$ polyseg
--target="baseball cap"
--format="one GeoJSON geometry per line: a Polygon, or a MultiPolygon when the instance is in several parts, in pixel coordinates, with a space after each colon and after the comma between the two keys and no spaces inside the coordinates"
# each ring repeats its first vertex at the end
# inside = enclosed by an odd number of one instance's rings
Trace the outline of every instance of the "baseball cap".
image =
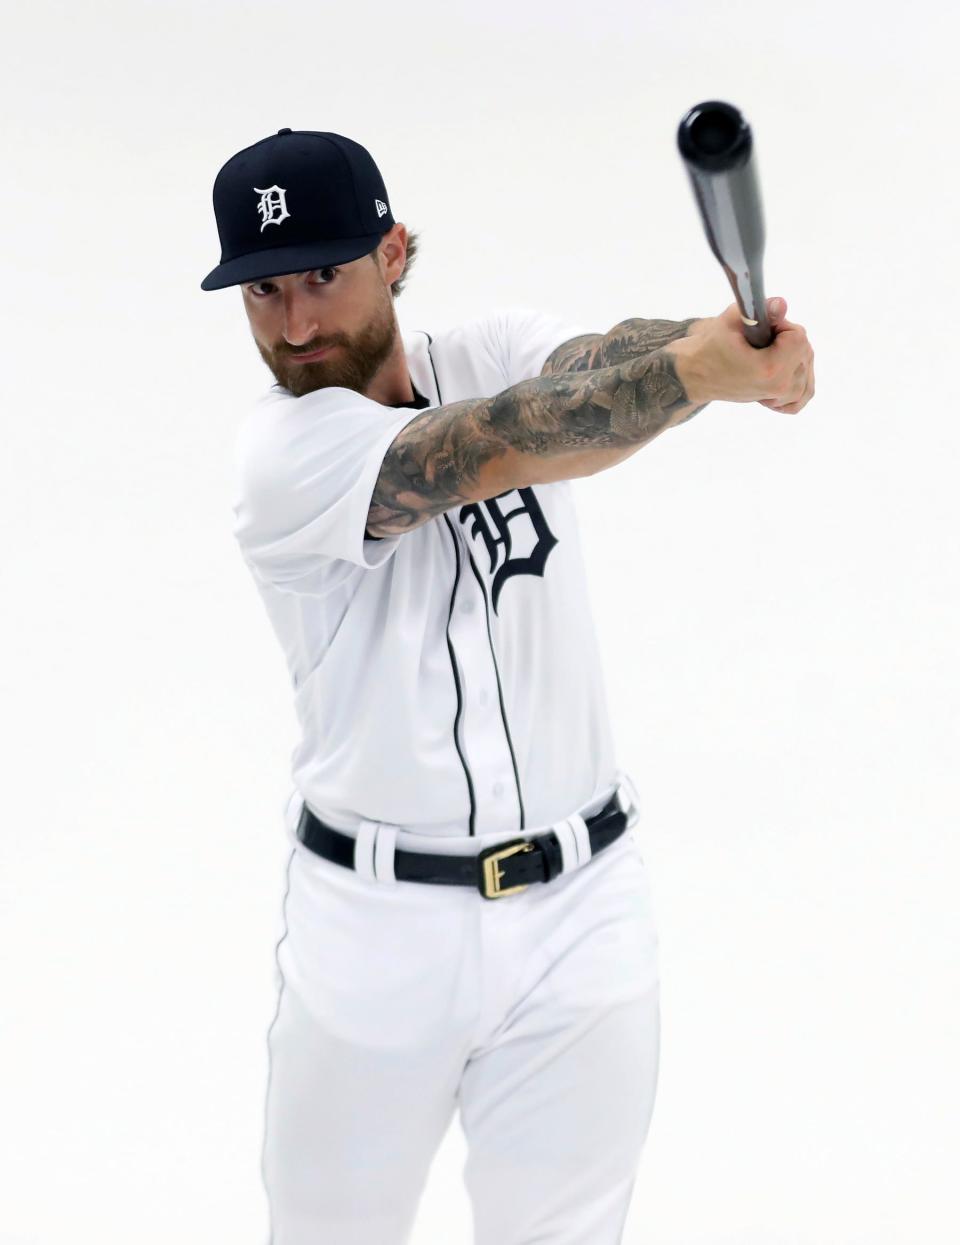
{"type": "Polygon", "coordinates": [[[256,280],[349,262],[371,252],[385,233],[395,224],[381,175],[369,152],[356,141],[335,133],[282,129],[235,154],[221,167],[213,186],[213,203],[221,249],[220,263],[201,281],[201,289],[209,291],[256,280]]]}

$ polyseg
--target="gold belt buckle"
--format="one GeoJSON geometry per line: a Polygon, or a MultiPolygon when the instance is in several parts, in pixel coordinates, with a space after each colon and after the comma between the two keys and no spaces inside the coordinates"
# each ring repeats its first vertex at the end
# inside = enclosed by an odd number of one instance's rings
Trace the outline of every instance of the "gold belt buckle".
{"type": "Polygon", "coordinates": [[[528,889],[529,883],[503,888],[499,885],[505,873],[499,866],[499,862],[507,857],[520,852],[534,850],[534,843],[525,839],[519,839],[483,850],[479,855],[482,866],[482,881],[481,892],[485,898],[493,899],[528,889]]]}

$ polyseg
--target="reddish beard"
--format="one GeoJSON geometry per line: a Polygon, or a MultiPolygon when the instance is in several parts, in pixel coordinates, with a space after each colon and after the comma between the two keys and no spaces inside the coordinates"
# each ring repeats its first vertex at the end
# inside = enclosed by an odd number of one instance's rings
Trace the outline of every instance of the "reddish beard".
{"type": "Polygon", "coordinates": [[[270,349],[257,342],[258,350],[277,382],[297,397],[321,388],[337,386],[364,393],[393,350],[398,332],[390,294],[385,286],[386,301],[380,304],[366,325],[351,338],[328,341],[326,345],[338,347],[329,354],[313,362],[299,363],[293,356],[297,354],[307,354],[321,347],[314,342],[292,350],[285,342],[276,349],[270,349]]]}

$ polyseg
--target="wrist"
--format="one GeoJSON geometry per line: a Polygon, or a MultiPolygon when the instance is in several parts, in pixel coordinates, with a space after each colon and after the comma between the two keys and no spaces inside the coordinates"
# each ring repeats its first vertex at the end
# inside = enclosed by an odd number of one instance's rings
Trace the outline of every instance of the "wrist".
{"type": "Polygon", "coordinates": [[[698,338],[697,325],[705,326],[702,331],[706,331],[707,320],[695,321],[687,336],[670,343],[661,349],[672,356],[675,373],[691,404],[700,407],[714,399],[704,365],[702,345],[698,338]]]}

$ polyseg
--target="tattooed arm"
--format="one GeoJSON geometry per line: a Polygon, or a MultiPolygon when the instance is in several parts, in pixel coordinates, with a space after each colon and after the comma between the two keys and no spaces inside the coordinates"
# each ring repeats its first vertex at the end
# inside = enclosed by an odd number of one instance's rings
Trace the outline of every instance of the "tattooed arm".
{"type": "Polygon", "coordinates": [[[591,475],[622,461],[665,430],[687,420],[711,400],[698,380],[691,351],[681,352],[666,345],[620,363],[525,380],[489,398],[468,400],[424,411],[402,429],[386,453],[372,497],[367,528],[372,536],[398,534],[412,529],[456,505],[498,496],[502,492],[528,485],[591,475]]]}
{"type": "Polygon", "coordinates": [[[645,356],[679,338],[696,335],[704,320],[693,318],[681,321],[634,318],[617,323],[607,334],[592,334],[574,338],[562,344],[549,356],[540,375],[555,374],[606,367],[645,356]]]}

